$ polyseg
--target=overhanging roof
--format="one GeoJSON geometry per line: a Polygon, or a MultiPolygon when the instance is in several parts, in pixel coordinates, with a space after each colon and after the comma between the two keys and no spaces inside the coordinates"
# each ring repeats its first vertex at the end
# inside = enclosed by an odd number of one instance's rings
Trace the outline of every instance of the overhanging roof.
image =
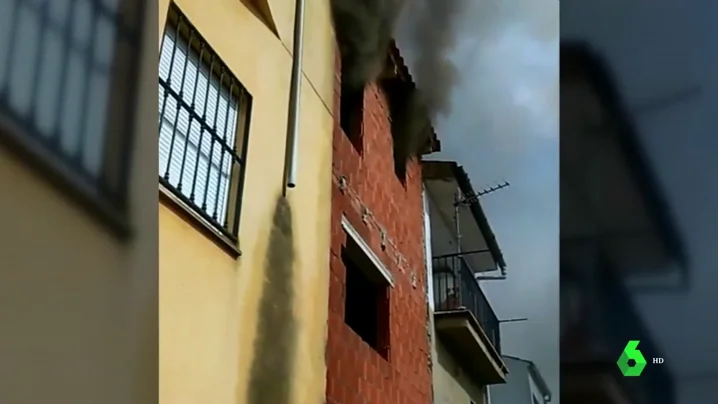
{"type": "Polygon", "coordinates": [[[655,176],[652,171],[632,121],[605,62],[586,43],[564,42],[561,46],[561,184],[561,232],[562,250],[566,251],[576,243],[600,241],[610,260],[625,272],[653,272],[671,268],[670,263],[677,263],[685,269],[687,259],[684,247],[655,176]],[[577,173],[587,173],[585,177],[576,176],[577,173]]]}
{"type": "MultiPolygon", "coordinates": [[[[503,271],[506,269],[506,263],[494,233],[477,197],[473,199],[468,205],[460,205],[461,250],[468,252],[478,250],[487,249],[490,254],[468,254],[464,257],[475,272],[485,272],[499,269],[503,271]]],[[[428,193],[440,216],[441,220],[449,229],[453,229],[455,192],[458,188],[464,196],[476,194],[465,170],[455,162],[449,161],[422,161],[423,178],[428,193]]],[[[440,251],[434,251],[435,255],[449,254],[456,251],[440,251]]]]}

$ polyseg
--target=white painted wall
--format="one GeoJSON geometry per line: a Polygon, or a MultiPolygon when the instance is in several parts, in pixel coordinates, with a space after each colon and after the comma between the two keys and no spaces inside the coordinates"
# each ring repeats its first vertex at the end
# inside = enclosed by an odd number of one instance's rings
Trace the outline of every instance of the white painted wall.
{"type": "Polygon", "coordinates": [[[474,383],[440,341],[436,341],[436,359],[433,370],[434,394],[434,404],[469,404],[472,402],[476,404],[484,404],[484,386],[479,385],[474,383]]]}
{"type": "MultiPolygon", "coordinates": [[[[428,195],[424,187],[422,193],[424,209],[424,236],[427,285],[427,298],[429,310],[429,330],[431,350],[432,368],[432,375],[436,373],[437,355],[434,321],[434,288],[433,284],[432,245],[432,240],[430,210],[430,204],[428,195]]],[[[432,382],[433,403],[436,403],[436,383],[432,382]]]]}
{"type": "Polygon", "coordinates": [[[433,254],[432,225],[430,209],[432,209],[429,197],[424,187],[422,194],[424,209],[424,235],[425,253],[427,276],[427,295],[429,306],[431,311],[432,331],[433,329],[434,292],[433,285],[433,271],[432,258],[433,254]]]}

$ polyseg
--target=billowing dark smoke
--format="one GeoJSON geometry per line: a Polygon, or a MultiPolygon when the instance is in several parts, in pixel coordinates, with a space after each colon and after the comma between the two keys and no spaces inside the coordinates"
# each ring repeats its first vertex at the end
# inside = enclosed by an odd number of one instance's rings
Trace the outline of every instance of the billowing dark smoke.
{"type": "MultiPolygon", "coordinates": [[[[393,129],[396,159],[400,162],[418,154],[427,141],[431,126],[430,118],[447,111],[450,93],[455,82],[456,70],[447,55],[455,43],[455,19],[461,11],[465,0],[412,0],[408,10],[412,21],[409,31],[413,48],[418,56],[412,69],[418,85],[419,91],[400,91],[400,95],[392,101],[393,129]]],[[[358,90],[368,83],[377,80],[385,66],[390,43],[394,37],[396,25],[407,0],[332,0],[334,23],[342,59],[342,85],[350,89],[358,90]]]]}
{"type": "Polygon", "coordinates": [[[392,131],[394,142],[395,163],[403,165],[407,160],[419,154],[428,141],[431,134],[431,124],[429,112],[420,92],[414,90],[394,99],[391,104],[392,112],[392,131]]]}
{"type": "Polygon", "coordinates": [[[335,28],[342,58],[342,77],[343,84],[358,89],[377,78],[383,69],[388,49],[394,34],[394,29],[405,0],[332,0],[332,6],[335,28]]]}
{"type": "Polygon", "coordinates": [[[416,59],[413,66],[413,73],[427,108],[432,116],[448,112],[450,96],[458,75],[457,69],[449,57],[449,53],[456,43],[458,30],[457,21],[461,14],[466,8],[466,0],[416,0],[407,11],[411,15],[412,24],[408,27],[412,47],[416,53],[416,59]]]}

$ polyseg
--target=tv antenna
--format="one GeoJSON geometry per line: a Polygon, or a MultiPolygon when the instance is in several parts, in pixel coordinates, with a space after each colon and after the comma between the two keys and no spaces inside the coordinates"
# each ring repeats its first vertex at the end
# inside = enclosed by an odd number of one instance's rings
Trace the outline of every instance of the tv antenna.
{"type": "Polygon", "coordinates": [[[504,320],[499,319],[498,322],[501,324],[506,323],[523,322],[528,321],[528,318],[522,317],[524,318],[516,318],[502,319],[504,320]]]}
{"type": "Polygon", "coordinates": [[[510,182],[504,181],[502,183],[483,189],[472,194],[466,195],[463,196],[463,199],[459,200],[458,203],[463,204],[472,204],[476,202],[480,197],[490,194],[502,189],[510,186],[510,182]]]}

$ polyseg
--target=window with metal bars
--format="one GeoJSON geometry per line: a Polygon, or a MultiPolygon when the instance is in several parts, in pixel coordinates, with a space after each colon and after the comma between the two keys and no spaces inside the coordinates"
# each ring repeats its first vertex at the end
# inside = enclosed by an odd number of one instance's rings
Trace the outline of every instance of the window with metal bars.
{"type": "Polygon", "coordinates": [[[175,4],[171,4],[160,53],[159,72],[159,182],[181,201],[230,240],[237,241],[245,154],[251,108],[251,96],[175,4]]]}
{"type": "Polygon", "coordinates": [[[50,176],[56,184],[61,185],[114,224],[124,227],[127,203],[131,145],[136,105],[135,94],[142,34],[141,30],[145,2],[140,0],[7,0],[0,4],[0,140],[50,176]]]}

